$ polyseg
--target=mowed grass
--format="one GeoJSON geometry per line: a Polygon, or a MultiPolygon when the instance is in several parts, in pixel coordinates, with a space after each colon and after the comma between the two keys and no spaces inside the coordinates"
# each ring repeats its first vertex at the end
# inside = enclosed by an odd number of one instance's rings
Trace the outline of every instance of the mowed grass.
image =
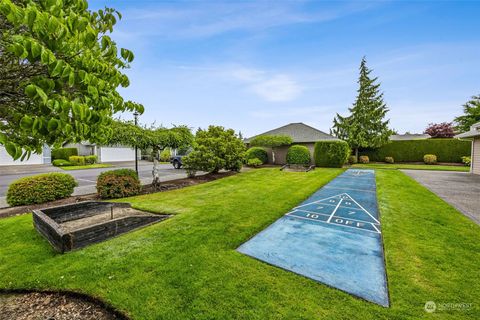
{"type": "Polygon", "coordinates": [[[102,168],[106,168],[113,167],[113,165],[109,164],[89,164],[91,165],[86,165],[68,166],[62,166],[58,168],[60,168],[67,171],[72,170],[78,170],[91,169],[102,168]]]}
{"type": "Polygon", "coordinates": [[[406,164],[402,163],[396,164],[397,163],[392,164],[382,163],[369,163],[367,164],[355,164],[350,167],[354,168],[358,168],[379,169],[398,169],[421,170],[453,171],[462,172],[469,172],[471,168],[467,166],[445,165],[437,165],[415,164],[406,164]]]}
{"type": "Polygon", "coordinates": [[[0,288],[72,289],[100,297],[136,319],[421,319],[479,319],[480,283],[477,278],[480,273],[480,228],[430,192],[399,171],[389,170],[376,171],[391,302],[391,308],[384,308],[308,279],[266,264],[236,252],[237,247],[288,211],[342,171],[338,169],[319,169],[306,173],[281,172],[277,169],[259,169],[193,187],[127,199],[138,208],[156,212],[175,213],[174,217],[166,221],[81,250],[62,255],[54,253],[32,227],[31,214],[0,220],[0,288]],[[429,315],[423,310],[426,300],[441,303],[472,303],[471,307],[460,310],[441,310],[429,315]]]}

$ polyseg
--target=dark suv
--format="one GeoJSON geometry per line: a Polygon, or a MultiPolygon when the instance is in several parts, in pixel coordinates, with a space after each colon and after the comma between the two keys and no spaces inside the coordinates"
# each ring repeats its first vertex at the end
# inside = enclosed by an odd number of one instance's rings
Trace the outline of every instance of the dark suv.
{"type": "Polygon", "coordinates": [[[181,159],[187,155],[177,155],[172,157],[171,156],[170,163],[172,163],[174,168],[176,169],[180,169],[181,168],[183,164],[181,159]]]}

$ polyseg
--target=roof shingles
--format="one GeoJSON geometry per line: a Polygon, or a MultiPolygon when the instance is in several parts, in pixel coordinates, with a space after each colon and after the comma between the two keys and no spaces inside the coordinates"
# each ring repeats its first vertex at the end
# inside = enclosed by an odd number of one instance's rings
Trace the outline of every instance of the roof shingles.
{"type": "Polygon", "coordinates": [[[319,130],[307,125],[303,123],[291,123],[286,125],[263,133],[249,138],[244,140],[247,144],[254,138],[258,136],[265,135],[286,135],[291,137],[294,143],[302,143],[315,142],[321,140],[339,140],[339,139],[319,130]]]}

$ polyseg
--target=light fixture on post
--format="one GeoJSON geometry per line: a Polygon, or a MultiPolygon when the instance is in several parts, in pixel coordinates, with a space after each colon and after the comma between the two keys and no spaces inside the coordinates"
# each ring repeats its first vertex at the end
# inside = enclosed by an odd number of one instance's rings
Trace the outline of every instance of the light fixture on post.
{"type": "MultiPolygon", "coordinates": [[[[138,153],[137,146],[135,146],[135,170],[137,174],[137,176],[139,176],[138,169],[138,153]]],[[[135,110],[134,114],[133,112],[134,119],[134,123],[136,127],[138,124],[138,118],[139,114],[138,111],[135,110]]]]}

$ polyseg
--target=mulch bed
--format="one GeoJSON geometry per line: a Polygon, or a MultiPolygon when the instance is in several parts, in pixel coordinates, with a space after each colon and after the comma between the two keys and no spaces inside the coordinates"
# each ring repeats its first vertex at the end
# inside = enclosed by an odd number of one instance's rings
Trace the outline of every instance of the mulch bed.
{"type": "Polygon", "coordinates": [[[54,293],[32,292],[30,293],[0,295],[0,320],[11,320],[15,319],[20,320],[101,320],[128,319],[127,317],[96,302],[92,298],[88,298],[78,295],[62,293],[54,293]]]}
{"type": "MultiPolygon", "coordinates": [[[[140,194],[147,194],[172,190],[200,184],[226,177],[236,174],[236,172],[232,172],[223,172],[198,176],[191,178],[186,178],[169,181],[162,183],[159,190],[155,190],[151,185],[144,185],[140,194]]],[[[87,195],[75,196],[46,203],[41,204],[11,207],[0,209],[0,218],[23,214],[31,212],[32,210],[63,205],[75,203],[83,201],[96,201],[100,200],[97,194],[89,194],[87,195]]]]}

